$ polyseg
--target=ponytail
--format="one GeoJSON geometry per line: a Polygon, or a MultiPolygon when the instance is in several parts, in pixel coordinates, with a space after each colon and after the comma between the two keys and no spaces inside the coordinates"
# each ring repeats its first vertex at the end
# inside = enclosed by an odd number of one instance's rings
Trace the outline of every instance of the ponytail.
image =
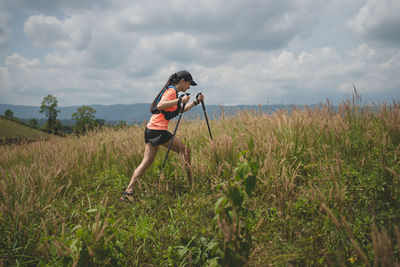
{"type": "Polygon", "coordinates": [[[175,73],[171,75],[168,80],[164,86],[155,98],[152,103],[150,108],[150,112],[151,112],[156,108],[155,106],[158,99],[164,90],[165,89],[172,85],[174,85],[178,83],[178,80],[177,73],[175,73]]]}

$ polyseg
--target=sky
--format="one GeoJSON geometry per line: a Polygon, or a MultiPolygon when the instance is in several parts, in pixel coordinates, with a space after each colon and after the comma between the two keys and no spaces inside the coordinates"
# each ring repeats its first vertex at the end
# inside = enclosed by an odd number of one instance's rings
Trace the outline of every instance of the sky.
{"type": "Polygon", "coordinates": [[[188,90],[193,96],[200,92],[204,94],[206,103],[227,105],[246,104],[314,104],[330,102],[338,103],[351,98],[355,86],[364,103],[392,102],[400,100],[400,0],[228,0],[151,0],[0,0],[0,103],[7,104],[39,106],[43,98],[49,94],[56,97],[60,106],[99,104],[119,104],[150,103],[161,89],[171,74],[183,69],[188,70],[199,85],[188,90]]]}

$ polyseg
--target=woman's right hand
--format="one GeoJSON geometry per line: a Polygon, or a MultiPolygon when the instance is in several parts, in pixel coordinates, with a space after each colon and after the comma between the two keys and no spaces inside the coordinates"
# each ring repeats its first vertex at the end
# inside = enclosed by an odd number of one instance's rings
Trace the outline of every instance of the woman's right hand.
{"type": "Polygon", "coordinates": [[[181,103],[188,103],[190,99],[190,96],[188,95],[184,95],[181,100],[181,103]]]}

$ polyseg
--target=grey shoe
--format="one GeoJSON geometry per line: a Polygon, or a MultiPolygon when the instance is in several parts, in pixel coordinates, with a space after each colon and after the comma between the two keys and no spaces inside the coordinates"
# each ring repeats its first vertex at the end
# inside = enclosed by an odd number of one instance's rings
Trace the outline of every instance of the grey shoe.
{"type": "Polygon", "coordinates": [[[134,193],[133,192],[129,193],[126,191],[124,191],[120,199],[122,201],[124,201],[128,199],[131,201],[133,201],[133,197],[134,193]]]}

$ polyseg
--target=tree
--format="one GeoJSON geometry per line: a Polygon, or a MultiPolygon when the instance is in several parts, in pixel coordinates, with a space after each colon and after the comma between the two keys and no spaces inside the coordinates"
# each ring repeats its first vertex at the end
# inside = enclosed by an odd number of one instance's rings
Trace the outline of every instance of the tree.
{"type": "Polygon", "coordinates": [[[86,131],[86,130],[90,130],[94,128],[97,124],[96,119],[94,115],[96,112],[96,110],[90,107],[86,106],[83,106],[79,108],[78,107],[77,112],[72,113],[72,120],[76,120],[75,131],[78,133],[82,133],[86,131]]]}
{"type": "Polygon", "coordinates": [[[60,111],[56,109],[58,105],[58,101],[57,101],[56,97],[53,96],[49,94],[49,95],[43,98],[40,109],[39,113],[45,113],[45,115],[47,119],[47,127],[46,127],[49,132],[53,132],[57,123],[57,116],[60,111]]]}
{"type": "Polygon", "coordinates": [[[13,112],[9,109],[8,109],[4,112],[4,116],[9,119],[12,119],[14,116],[13,112]]]}
{"type": "Polygon", "coordinates": [[[73,133],[73,126],[66,124],[62,124],[61,129],[59,130],[61,130],[63,134],[69,134],[73,133]]]}
{"type": "Polygon", "coordinates": [[[38,128],[38,120],[34,118],[33,118],[29,120],[28,125],[34,128],[38,128]]]}
{"type": "Polygon", "coordinates": [[[128,126],[127,122],[123,120],[119,120],[116,125],[117,128],[122,128],[128,126]]]}
{"type": "Polygon", "coordinates": [[[96,119],[95,125],[101,127],[105,126],[106,125],[106,121],[103,119],[96,119]]]}

